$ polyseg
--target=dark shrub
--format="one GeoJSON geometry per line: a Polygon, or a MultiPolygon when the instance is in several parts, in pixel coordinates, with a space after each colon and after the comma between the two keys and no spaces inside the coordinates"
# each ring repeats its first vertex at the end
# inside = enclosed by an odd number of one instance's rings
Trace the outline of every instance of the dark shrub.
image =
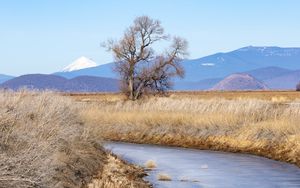
{"type": "Polygon", "coordinates": [[[296,91],[300,91],[300,81],[296,86],[296,91]]]}

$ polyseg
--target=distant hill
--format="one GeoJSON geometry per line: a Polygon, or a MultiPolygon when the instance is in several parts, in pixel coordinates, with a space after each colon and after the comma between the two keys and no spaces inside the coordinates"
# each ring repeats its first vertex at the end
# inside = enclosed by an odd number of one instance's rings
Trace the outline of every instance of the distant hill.
{"type": "Polygon", "coordinates": [[[230,90],[265,90],[269,88],[263,83],[259,81],[250,75],[248,74],[232,74],[221,81],[211,88],[211,90],[225,90],[223,91],[230,90]]]}
{"type": "Polygon", "coordinates": [[[244,73],[249,74],[259,80],[265,80],[274,78],[290,73],[294,72],[293,71],[288,69],[272,66],[270,67],[266,67],[252,70],[244,72],[244,73]]]}
{"type": "Polygon", "coordinates": [[[225,53],[219,53],[198,59],[185,61],[182,63],[186,71],[185,81],[197,81],[210,78],[221,78],[234,73],[238,73],[245,72],[251,70],[258,69],[266,67],[279,67],[284,69],[288,69],[295,70],[300,69],[300,48],[290,48],[268,47],[255,47],[249,46],[231,52],[225,53]]]}
{"type": "Polygon", "coordinates": [[[211,79],[206,79],[195,82],[179,82],[181,81],[176,82],[174,86],[174,90],[192,91],[203,90],[207,90],[211,88],[220,81],[223,79],[221,78],[213,78],[211,79]]]}
{"type": "Polygon", "coordinates": [[[100,92],[98,91],[105,92],[114,92],[119,91],[119,80],[114,79],[110,78],[99,77],[89,76],[80,76],[72,79],[68,80],[66,86],[65,84],[66,91],[71,91],[90,92],[100,92]]]}
{"type": "MultiPolygon", "coordinates": [[[[244,74],[248,74],[252,76],[256,79],[262,82],[266,82],[269,84],[265,84],[271,89],[283,89],[281,88],[288,89],[294,89],[295,85],[294,85],[297,80],[297,74],[294,73],[295,71],[283,68],[271,66],[272,67],[266,67],[252,70],[244,72],[241,73],[244,74]],[[280,78],[282,76],[287,76],[290,74],[295,74],[293,80],[288,82],[291,84],[286,84],[286,80],[280,78]],[[276,79],[278,76],[279,78],[277,79],[276,79]]],[[[211,88],[216,84],[224,78],[210,78],[212,79],[207,79],[201,80],[197,82],[184,82],[180,81],[176,82],[175,86],[174,87],[175,90],[207,90],[211,88]]]]}
{"type": "Polygon", "coordinates": [[[281,75],[277,77],[264,80],[265,83],[272,89],[277,89],[281,90],[290,89],[294,90],[296,87],[297,83],[299,83],[300,81],[300,70],[295,70],[297,71],[292,71],[288,73],[281,75]]]}
{"type": "Polygon", "coordinates": [[[39,89],[43,90],[48,89],[62,90],[67,79],[59,76],[50,75],[38,74],[29,74],[27,75],[23,75],[12,79],[5,82],[0,85],[1,88],[9,88],[15,90],[25,87],[31,89],[39,89]]]}
{"type": "Polygon", "coordinates": [[[21,88],[25,88],[42,90],[46,90],[46,89],[59,91],[72,92],[114,92],[118,91],[118,87],[119,81],[115,79],[98,77],[88,76],[82,76],[71,79],[67,79],[63,77],[55,75],[35,74],[30,74],[14,78],[5,82],[0,85],[0,88],[7,88],[17,90],[21,88]]]}
{"type": "Polygon", "coordinates": [[[2,74],[0,74],[0,84],[4,82],[13,78],[13,76],[6,75],[2,74]]]}

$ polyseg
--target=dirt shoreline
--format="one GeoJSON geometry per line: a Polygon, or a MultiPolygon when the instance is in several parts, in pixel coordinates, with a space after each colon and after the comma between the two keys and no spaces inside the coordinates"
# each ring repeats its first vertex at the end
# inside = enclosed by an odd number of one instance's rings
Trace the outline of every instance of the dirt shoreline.
{"type": "Polygon", "coordinates": [[[110,188],[119,188],[124,187],[124,188],[128,187],[137,188],[151,188],[152,186],[151,184],[143,179],[147,175],[142,167],[140,167],[136,165],[130,164],[121,159],[115,155],[111,153],[106,156],[108,157],[107,158],[106,163],[100,173],[93,177],[92,182],[88,183],[87,188],[101,188],[105,187],[110,188]]]}

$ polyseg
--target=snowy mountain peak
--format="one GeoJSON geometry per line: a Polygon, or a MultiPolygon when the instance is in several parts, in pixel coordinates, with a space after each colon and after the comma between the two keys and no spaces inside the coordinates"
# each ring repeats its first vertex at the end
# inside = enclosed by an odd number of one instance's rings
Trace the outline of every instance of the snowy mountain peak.
{"type": "Polygon", "coordinates": [[[62,71],[65,72],[69,72],[77,70],[81,70],[82,69],[94,67],[98,66],[97,63],[96,63],[90,59],[86,57],[83,56],[79,58],[73,62],[69,65],[65,67],[62,71]]]}
{"type": "Polygon", "coordinates": [[[264,56],[271,56],[286,57],[295,55],[299,55],[300,53],[300,48],[284,48],[273,46],[247,46],[234,51],[235,52],[242,52],[249,53],[247,52],[255,53],[259,53],[264,56]]]}
{"type": "Polygon", "coordinates": [[[281,48],[280,47],[272,46],[248,46],[241,48],[235,51],[249,52],[247,51],[258,51],[262,52],[268,50],[268,51],[275,50],[281,50],[281,48]]]}

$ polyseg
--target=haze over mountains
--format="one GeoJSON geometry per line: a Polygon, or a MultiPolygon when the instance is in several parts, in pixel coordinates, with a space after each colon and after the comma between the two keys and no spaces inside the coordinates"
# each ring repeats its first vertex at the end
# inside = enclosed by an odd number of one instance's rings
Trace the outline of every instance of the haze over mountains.
{"type": "MultiPolygon", "coordinates": [[[[245,89],[244,85],[254,86],[245,88],[249,90],[256,89],[294,89],[296,85],[300,80],[300,48],[259,47],[248,46],[226,53],[218,53],[198,59],[190,60],[184,60],[182,64],[186,71],[186,75],[184,79],[174,79],[175,84],[174,89],[177,90],[205,90],[218,88],[222,90],[226,90],[226,87],[216,87],[221,84],[226,86],[229,79],[228,78],[231,74],[240,73],[246,78],[245,75],[248,75],[247,79],[241,79],[240,86],[237,86],[237,90],[241,90],[245,89]],[[251,84],[249,85],[249,80],[251,84]]],[[[73,63],[62,71],[53,74],[53,75],[72,80],[79,76],[103,77],[117,79],[117,75],[112,71],[113,63],[109,63],[97,66],[96,64],[89,59],[83,57],[73,63]]],[[[9,82],[4,84],[7,87],[11,88],[9,82]]],[[[89,79],[89,83],[91,83],[92,79],[89,79]]]]}
{"type": "Polygon", "coordinates": [[[6,75],[2,74],[0,74],[0,84],[4,82],[13,78],[13,76],[6,75]]]}

